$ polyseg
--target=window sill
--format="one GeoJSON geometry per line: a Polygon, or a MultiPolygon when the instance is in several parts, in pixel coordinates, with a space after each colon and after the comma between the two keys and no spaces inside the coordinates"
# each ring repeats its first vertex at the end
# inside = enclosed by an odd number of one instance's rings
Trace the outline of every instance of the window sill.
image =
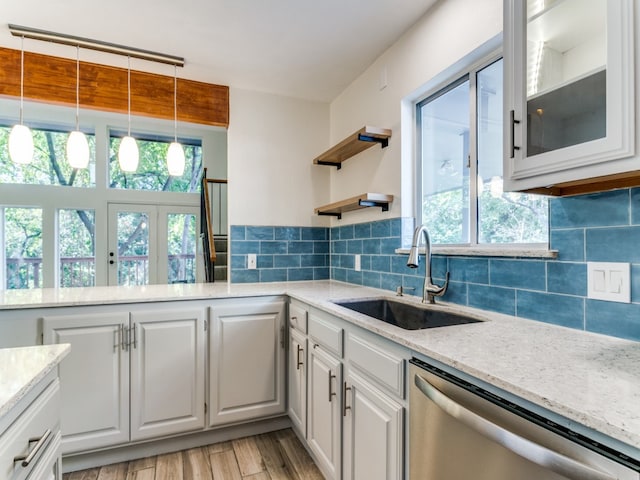
{"type": "MultiPolygon", "coordinates": [[[[544,258],[549,259],[555,259],[558,255],[558,251],[545,248],[530,246],[515,247],[509,246],[434,246],[431,250],[432,255],[461,256],[475,256],[498,257],[544,258]]],[[[394,251],[398,254],[409,254],[410,248],[399,248],[394,251]]],[[[425,251],[422,246],[419,252],[424,255],[425,251]]]]}

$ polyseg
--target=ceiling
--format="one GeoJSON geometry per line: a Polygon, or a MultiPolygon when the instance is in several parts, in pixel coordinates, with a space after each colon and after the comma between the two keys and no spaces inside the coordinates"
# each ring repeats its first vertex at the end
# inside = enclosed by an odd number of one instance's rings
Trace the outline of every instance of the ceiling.
{"type": "MultiPolygon", "coordinates": [[[[21,40],[8,33],[8,23],[124,45],[184,57],[186,61],[185,69],[178,72],[179,77],[319,101],[331,101],[418,20],[436,0],[138,0],[115,0],[96,2],[81,0],[6,0],[0,12],[0,46],[19,49],[21,40]]],[[[24,50],[75,58],[75,48],[26,39],[24,50]]],[[[82,60],[126,67],[126,59],[104,53],[81,51],[82,60]]],[[[132,60],[132,69],[173,75],[173,68],[140,60],[132,60]]]]}

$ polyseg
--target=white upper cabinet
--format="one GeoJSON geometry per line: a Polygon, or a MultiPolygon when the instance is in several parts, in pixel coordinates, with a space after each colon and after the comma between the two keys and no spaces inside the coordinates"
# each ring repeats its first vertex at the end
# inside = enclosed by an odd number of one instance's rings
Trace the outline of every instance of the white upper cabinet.
{"type": "Polygon", "coordinates": [[[640,162],[633,156],[635,147],[634,44],[634,0],[504,0],[504,190],[533,191],[562,195],[607,189],[604,181],[629,181],[630,172],[640,170],[640,162]]]}

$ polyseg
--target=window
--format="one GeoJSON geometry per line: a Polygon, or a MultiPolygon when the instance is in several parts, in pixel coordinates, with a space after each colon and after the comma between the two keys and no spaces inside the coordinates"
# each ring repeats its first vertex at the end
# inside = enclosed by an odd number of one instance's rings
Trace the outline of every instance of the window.
{"type": "Polygon", "coordinates": [[[58,211],[58,246],[60,267],[58,284],[62,287],[82,287],[95,285],[95,212],[91,210],[67,210],[63,209],[58,211]]]}
{"type": "Polygon", "coordinates": [[[5,289],[11,289],[42,288],[42,210],[35,208],[0,208],[0,216],[2,220],[0,224],[4,241],[4,257],[5,289]]]}
{"type": "Polygon", "coordinates": [[[502,59],[496,59],[473,69],[429,96],[417,104],[418,142],[418,195],[421,220],[428,227],[433,244],[525,244],[548,243],[548,207],[546,197],[502,191],[502,114],[503,110],[502,89],[502,59]]]}

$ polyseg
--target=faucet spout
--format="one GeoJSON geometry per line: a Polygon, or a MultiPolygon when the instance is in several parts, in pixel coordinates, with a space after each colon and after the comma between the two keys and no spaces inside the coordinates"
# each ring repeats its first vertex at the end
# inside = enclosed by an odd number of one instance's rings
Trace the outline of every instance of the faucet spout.
{"type": "Polygon", "coordinates": [[[419,247],[421,234],[423,236],[425,248],[425,276],[422,302],[426,303],[435,304],[435,296],[443,296],[446,292],[449,281],[449,272],[447,272],[444,285],[439,286],[432,283],[431,266],[431,245],[428,231],[425,225],[420,225],[414,232],[412,243],[407,264],[408,268],[418,268],[419,262],[419,247]]]}

